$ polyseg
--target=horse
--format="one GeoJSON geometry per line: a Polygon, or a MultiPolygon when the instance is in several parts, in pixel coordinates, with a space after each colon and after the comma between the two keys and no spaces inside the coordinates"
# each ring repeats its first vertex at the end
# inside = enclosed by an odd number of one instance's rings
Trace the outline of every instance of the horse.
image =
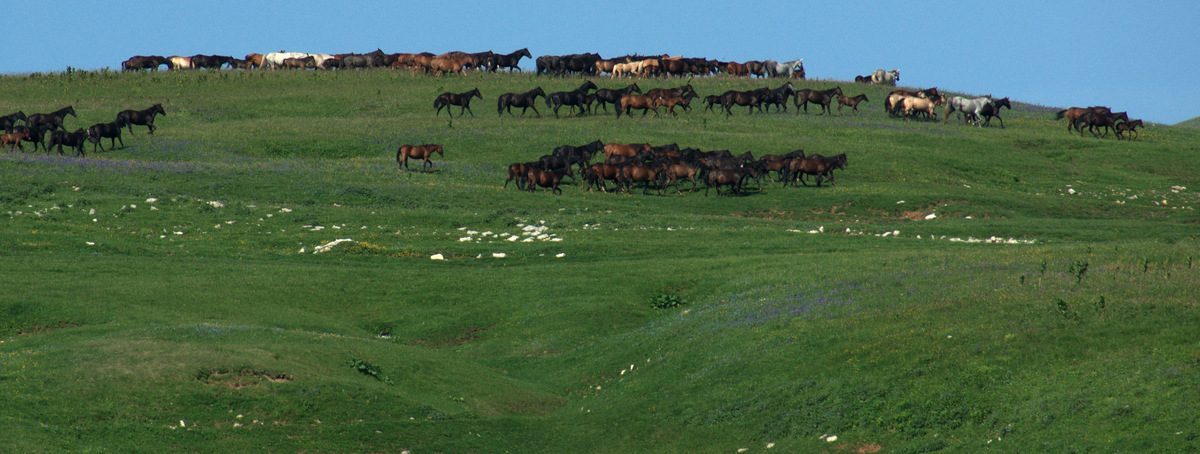
{"type": "Polygon", "coordinates": [[[461,56],[441,56],[433,57],[429,63],[429,67],[436,77],[444,73],[452,72],[461,75],[465,74],[465,66],[472,64],[472,58],[466,54],[461,56]]]}
{"type": "Polygon", "coordinates": [[[156,104],[145,110],[125,110],[118,113],[117,117],[127,125],[131,136],[133,131],[132,125],[143,125],[148,127],[148,134],[153,134],[155,128],[154,123],[154,119],[157,114],[166,115],[165,111],[160,104],[156,104]]]}
{"type": "Polygon", "coordinates": [[[440,94],[435,100],[433,106],[438,110],[434,113],[436,118],[444,106],[447,110],[449,115],[452,117],[452,113],[449,106],[452,105],[460,106],[460,118],[464,112],[469,112],[473,117],[473,113],[469,105],[472,98],[477,97],[483,99],[477,87],[471,91],[460,93],[452,93],[448,92],[440,94]]]}
{"type": "Polygon", "coordinates": [[[809,102],[820,105],[822,109],[822,114],[828,112],[831,116],[832,112],[831,106],[835,95],[843,95],[842,89],[838,86],[834,88],[826,90],[815,90],[805,89],[797,93],[796,100],[796,109],[803,107],[806,114],[807,112],[807,105],[809,102]]]}
{"type": "Polygon", "coordinates": [[[34,146],[33,151],[37,151],[39,145],[48,152],[49,151],[45,144],[45,133],[52,128],[46,123],[36,124],[33,128],[26,126],[15,126],[13,129],[13,133],[24,134],[23,142],[31,142],[34,146]]]}
{"type": "Polygon", "coordinates": [[[719,66],[724,73],[737,77],[749,76],[750,74],[749,70],[745,64],[734,62],[728,62],[719,66]]]}
{"type": "Polygon", "coordinates": [[[250,53],[245,56],[246,64],[247,65],[245,69],[249,69],[260,68],[263,66],[264,58],[263,54],[254,53],[250,53]]]}
{"type": "Polygon", "coordinates": [[[1088,125],[1088,131],[1096,137],[1103,137],[1107,135],[1109,129],[1116,130],[1116,121],[1123,116],[1127,120],[1128,118],[1125,112],[1106,114],[1094,111],[1089,111],[1075,119],[1073,127],[1079,131],[1081,136],[1083,135],[1082,125],[1088,125]],[[1094,131],[1100,127],[1104,127],[1103,135],[1099,135],[1094,131]]]}
{"type": "Polygon", "coordinates": [[[567,169],[566,175],[571,177],[574,181],[574,175],[570,168],[574,165],[583,168],[584,164],[579,156],[572,155],[568,156],[542,155],[534,165],[541,170],[552,170],[567,169]]]}
{"type": "Polygon", "coordinates": [[[547,107],[553,107],[557,119],[560,107],[564,105],[571,106],[572,112],[577,105],[580,109],[579,115],[583,114],[583,107],[585,103],[585,96],[589,90],[593,90],[598,88],[592,81],[585,81],[580,87],[572,91],[554,92],[545,98],[547,107]]]}
{"type": "Polygon", "coordinates": [[[853,113],[857,114],[858,112],[857,106],[864,101],[870,102],[865,93],[853,97],[849,97],[839,94],[837,98],[839,105],[839,115],[841,115],[842,109],[845,106],[851,106],[853,113]]]}
{"type": "Polygon", "coordinates": [[[708,197],[708,190],[716,185],[717,188],[717,195],[721,195],[721,186],[729,186],[730,192],[740,194],[743,183],[748,174],[747,169],[735,168],[730,169],[713,169],[708,171],[705,176],[706,185],[705,196],[708,197]]]}
{"type": "MultiPolygon", "coordinates": [[[[275,69],[283,65],[284,60],[288,58],[303,58],[308,56],[308,53],[296,52],[284,52],[273,52],[263,55],[261,59],[261,67],[267,69],[275,69]]],[[[247,55],[247,59],[251,60],[251,54],[247,55]]]]}
{"type": "Polygon", "coordinates": [[[374,58],[368,55],[356,54],[344,55],[341,59],[340,58],[338,69],[349,69],[347,68],[359,69],[364,68],[369,69],[374,67],[374,58]]]}
{"type": "Polygon", "coordinates": [[[519,63],[521,58],[524,57],[533,58],[528,48],[523,48],[508,54],[496,54],[493,58],[493,65],[491,69],[493,72],[498,68],[506,68],[504,69],[519,71],[519,63]]]}
{"type": "Polygon", "coordinates": [[[723,108],[722,99],[722,95],[709,95],[704,97],[705,111],[711,111],[715,112],[714,106],[719,106],[723,108]]]}
{"type": "Polygon", "coordinates": [[[803,79],[803,59],[784,62],[777,62],[772,60],[768,60],[763,62],[766,74],[770,77],[784,76],[790,78],[798,74],[800,79],[803,79]]]}
{"type": "Polygon", "coordinates": [[[596,163],[588,166],[584,173],[584,179],[590,193],[593,185],[603,192],[607,193],[605,182],[607,180],[617,182],[618,176],[620,172],[620,166],[606,163],[596,163]]]}
{"type": "Polygon", "coordinates": [[[681,105],[685,112],[690,110],[690,100],[695,98],[698,96],[693,92],[681,97],[658,98],[655,102],[655,107],[656,113],[658,107],[666,106],[673,117],[678,115],[674,110],[676,105],[681,105]]]}
{"type": "Polygon", "coordinates": [[[527,109],[532,108],[539,118],[541,113],[536,109],[536,100],[538,96],[545,98],[546,94],[540,86],[530,91],[523,93],[506,93],[501,95],[498,99],[498,115],[502,116],[506,110],[512,116],[511,107],[518,107],[522,108],[522,116],[526,113],[527,109]]]}
{"type": "Polygon", "coordinates": [[[1089,112],[1093,112],[1102,113],[1107,115],[1112,113],[1110,108],[1102,106],[1092,106],[1087,108],[1071,107],[1067,109],[1061,110],[1056,113],[1056,120],[1066,118],[1067,120],[1067,129],[1069,133],[1074,126],[1077,118],[1089,112]]]}
{"type": "Polygon", "coordinates": [[[629,144],[609,143],[604,145],[603,150],[606,160],[610,160],[615,156],[620,156],[632,158],[643,152],[649,151],[649,147],[648,144],[629,144]]]}
{"type": "Polygon", "coordinates": [[[23,145],[21,145],[21,142],[27,139],[30,135],[30,131],[22,131],[24,132],[19,132],[0,134],[0,147],[11,144],[10,151],[11,152],[18,148],[22,151],[24,151],[23,145]]]}
{"type": "Polygon", "coordinates": [[[980,110],[980,114],[983,115],[984,121],[983,125],[986,126],[990,124],[990,120],[994,117],[1000,120],[1001,128],[1004,128],[1003,120],[999,115],[999,107],[1007,107],[1011,111],[1012,108],[1008,97],[1006,97],[999,100],[994,99],[980,110]]]}
{"type": "Polygon", "coordinates": [[[7,133],[13,133],[12,129],[17,121],[27,121],[27,117],[21,110],[12,114],[0,117],[0,129],[4,130],[7,133]]]}
{"type": "Polygon", "coordinates": [[[95,153],[98,146],[101,151],[105,151],[101,142],[102,138],[110,138],[110,149],[115,149],[116,142],[120,141],[123,148],[125,147],[121,138],[121,131],[125,125],[119,116],[116,121],[109,123],[98,123],[93,125],[87,129],[87,140],[94,144],[93,151],[95,153]]]}
{"type": "Polygon", "coordinates": [[[77,116],[72,106],[68,106],[47,114],[39,113],[30,115],[25,122],[32,128],[41,123],[52,124],[51,131],[59,128],[66,129],[63,126],[63,121],[66,115],[77,116]]]}
{"type": "Polygon", "coordinates": [[[623,63],[616,63],[612,65],[610,78],[619,78],[625,75],[636,75],[641,76],[645,65],[646,60],[623,63]]]}
{"type": "Polygon", "coordinates": [[[624,110],[629,117],[629,109],[637,108],[643,110],[644,117],[648,111],[653,110],[657,117],[659,114],[657,101],[661,98],[652,97],[648,95],[626,95],[621,97],[620,101],[616,109],[616,116],[619,118],[624,110]]]}
{"type": "Polygon", "coordinates": [[[856,84],[857,83],[871,84],[872,82],[872,76],[870,75],[856,75],[854,80],[856,84]]]}
{"type": "Polygon", "coordinates": [[[1127,132],[1131,134],[1129,140],[1135,140],[1138,134],[1137,127],[1144,125],[1142,119],[1136,119],[1116,124],[1115,129],[1118,139],[1125,139],[1123,133],[1127,132]]]}
{"type": "Polygon", "coordinates": [[[620,97],[634,93],[643,93],[639,86],[635,83],[627,86],[621,89],[599,89],[595,92],[596,98],[602,108],[607,112],[607,104],[611,103],[619,107],[620,97]]]}
{"type": "Polygon", "coordinates": [[[570,174],[569,167],[565,169],[549,170],[543,170],[536,167],[532,167],[528,169],[526,176],[527,180],[527,190],[532,193],[536,187],[550,188],[553,194],[561,195],[562,191],[559,186],[564,175],[570,174]]]}
{"type": "Polygon", "coordinates": [[[790,181],[794,187],[796,179],[802,184],[807,186],[807,182],[803,178],[804,175],[816,175],[816,186],[821,187],[822,178],[826,178],[830,180],[831,184],[836,185],[832,180],[831,171],[835,168],[839,168],[845,165],[836,159],[826,159],[817,155],[806,157],[793,159],[789,162],[785,185],[790,181]]]}
{"type": "Polygon", "coordinates": [[[167,58],[160,56],[135,56],[121,63],[122,71],[134,71],[143,69],[147,69],[151,71],[157,71],[158,67],[165,64],[170,66],[170,62],[167,58]]]}
{"type": "Polygon", "coordinates": [[[799,91],[789,82],[786,83],[777,88],[767,90],[766,95],[764,98],[764,103],[769,103],[775,105],[784,111],[786,111],[787,102],[789,97],[798,96],[799,91]]]}
{"type": "Polygon", "coordinates": [[[536,166],[537,162],[527,162],[525,163],[514,163],[509,165],[507,177],[504,186],[506,189],[508,182],[515,180],[517,181],[516,185],[519,190],[524,190],[527,183],[527,175],[530,168],[536,166]]]}
{"type": "Polygon", "coordinates": [[[48,154],[51,148],[57,146],[60,156],[64,154],[62,149],[64,145],[77,150],[77,156],[81,157],[85,155],[83,147],[87,139],[87,131],[81,128],[73,132],[61,131],[56,130],[52,132],[47,146],[46,144],[48,154]]]}
{"type": "Polygon", "coordinates": [[[679,179],[684,177],[692,181],[693,185],[690,191],[694,191],[698,185],[698,176],[701,168],[698,166],[679,161],[666,163],[662,170],[665,180],[661,185],[664,190],[672,183],[674,183],[678,193],[683,194],[679,188],[679,179]]]}
{"type": "Polygon", "coordinates": [[[983,117],[982,112],[984,106],[990,105],[992,101],[990,97],[966,98],[958,96],[953,96],[946,103],[944,123],[948,123],[951,114],[957,110],[963,113],[964,122],[970,122],[973,120],[977,122],[981,122],[983,117]]]}
{"type": "Polygon", "coordinates": [[[931,99],[908,96],[904,96],[900,99],[899,106],[906,116],[911,116],[917,111],[925,113],[929,119],[934,120],[936,119],[935,107],[942,104],[942,98],[931,99]]]}
{"type": "Polygon", "coordinates": [[[190,58],[193,68],[200,69],[219,69],[226,64],[232,65],[234,59],[230,56],[212,55],[206,55],[198,54],[191,57],[190,58]]]}
{"type": "Polygon", "coordinates": [[[405,170],[409,170],[407,162],[409,158],[418,159],[423,159],[422,171],[426,171],[426,167],[433,167],[432,163],[430,159],[434,152],[444,156],[443,146],[439,144],[435,144],[415,145],[407,144],[399,147],[397,153],[396,158],[398,165],[398,171],[401,166],[405,170]]]}
{"type": "Polygon", "coordinates": [[[755,90],[747,91],[742,91],[730,90],[721,95],[721,103],[727,113],[727,117],[733,115],[731,110],[734,105],[743,106],[748,106],[748,113],[753,113],[753,109],[757,106],[761,114],[762,111],[762,102],[766,92],[759,92],[755,90]]]}
{"type": "Polygon", "coordinates": [[[186,69],[192,69],[191,57],[176,56],[172,56],[168,58],[169,62],[168,65],[169,69],[173,70],[186,69]]]}
{"type": "MultiPolygon", "coordinates": [[[[627,193],[631,193],[631,187],[634,182],[644,182],[643,195],[647,194],[648,189],[650,182],[659,180],[659,173],[663,166],[641,163],[630,163],[620,167],[618,186],[624,185],[627,193]]],[[[663,185],[659,184],[659,195],[662,195],[664,191],[663,185]]]]}
{"type": "Polygon", "coordinates": [[[871,82],[874,84],[878,84],[895,86],[900,79],[899,74],[899,70],[895,69],[886,71],[882,69],[876,69],[871,76],[871,82]]]}
{"type": "Polygon", "coordinates": [[[751,76],[765,77],[765,69],[764,62],[755,60],[751,60],[744,63],[748,74],[751,76]]]}
{"type": "Polygon", "coordinates": [[[316,68],[316,62],[313,56],[309,55],[301,58],[287,58],[283,60],[281,66],[286,69],[299,69],[316,68]]]}
{"type": "Polygon", "coordinates": [[[554,149],[551,154],[553,156],[572,157],[576,157],[581,173],[582,173],[591,160],[594,155],[604,149],[604,142],[597,140],[587,144],[580,146],[562,145],[554,149]]]}

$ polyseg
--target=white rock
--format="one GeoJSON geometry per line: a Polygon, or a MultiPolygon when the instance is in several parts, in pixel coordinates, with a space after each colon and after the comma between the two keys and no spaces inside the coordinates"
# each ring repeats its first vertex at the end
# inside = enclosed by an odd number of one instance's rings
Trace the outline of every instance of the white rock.
{"type": "Polygon", "coordinates": [[[500,252],[495,252],[491,255],[495,258],[504,258],[506,257],[506,253],[500,252]]]}
{"type": "Polygon", "coordinates": [[[929,215],[925,216],[925,219],[928,220],[934,219],[938,216],[934,213],[930,213],[929,215]]]}
{"type": "Polygon", "coordinates": [[[554,257],[561,258],[565,257],[565,253],[559,253],[554,257]]]}
{"type": "Polygon", "coordinates": [[[213,207],[216,208],[222,208],[225,206],[222,202],[216,201],[209,201],[208,204],[213,207]]]}
{"type": "Polygon", "coordinates": [[[435,254],[431,256],[430,257],[431,260],[444,260],[444,258],[443,254],[438,253],[440,254],[435,254]]]}

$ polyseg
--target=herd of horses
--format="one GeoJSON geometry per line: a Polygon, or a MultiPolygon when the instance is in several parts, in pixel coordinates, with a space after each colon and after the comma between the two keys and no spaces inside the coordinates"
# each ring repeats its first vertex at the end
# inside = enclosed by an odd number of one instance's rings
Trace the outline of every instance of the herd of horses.
{"type": "Polygon", "coordinates": [[[156,104],[147,109],[141,110],[126,110],[119,112],[113,122],[95,124],[87,128],[79,128],[72,132],[64,126],[65,117],[69,116],[78,117],[72,105],[49,113],[38,113],[26,116],[22,110],[0,118],[0,129],[4,130],[0,137],[0,147],[9,146],[9,151],[24,150],[23,142],[33,143],[33,152],[40,147],[48,153],[56,148],[60,155],[64,155],[63,147],[76,150],[76,156],[84,157],[84,145],[88,142],[93,143],[93,154],[97,149],[105,151],[100,139],[110,138],[110,149],[114,149],[118,140],[124,148],[121,130],[127,128],[132,135],[134,125],[147,126],[149,135],[155,131],[154,120],[157,115],[167,115],[161,104],[156,104]],[[46,139],[47,132],[50,137],[46,139]]]}
{"type": "Polygon", "coordinates": [[[518,189],[532,192],[542,187],[554,194],[561,194],[563,180],[567,178],[589,191],[608,192],[611,181],[614,191],[631,193],[635,185],[642,185],[642,194],[647,194],[653,184],[660,196],[673,186],[677,193],[682,194],[681,183],[685,180],[692,182],[689,191],[697,191],[702,180],[705,184],[705,196],[714,188],[719,196],[723,186],[727,195],[742,194],[748,182],[754,181],[760,191],[764,181],[775,172],[775,181],[785,186],[808,185],[807,177],[813,177],[818,188],[824,180],[835,186],[833,170],[846,168],[846,154],[827,157],[815,154],[806,156],[802,149],[782,154],[767,154],[755,159],[751,151],[736,156],[728,150],[703,151],[695,148],[681,148],[676,144],[656,146],[645,143],[636,144],[608,143],[597,140],[580,146],[563,145],[533,161],[509,164],[504,187],[514,181],[518,189]],[[591,162],[602,154],[603,162],[591,162]]]}
{"type": "Polygon", "coordinates": [[[242,58],[218,55],[169,56],[135,56],[121,63],[122,71],[148,70],[155,71],[164,66],[169,70],[206,69],[322,69],[326,70],[343,69],[402,68],[439,74],[451,72],[460,74],[469,69],[496,71],[501,69],[518,70],[521,57],[533,58],[527,48],[507,54],[497,54],[490,51],[477,53],[449,52],[439,55],[426,52],[420,53],[385,53],[380,49],[364,54],[349,53],[335,54],[292,52],[272,52],[265,54],[251,53],[242,58]]]}
{"type": "Polygon", "coordinates": [[[1109,131],[1113,131],[1119,140],[1124,139],[1135,140],[1138,134],[1137,128],[1144,125],[1141,119],[1130,120],[1126,112],[1112,112],[1111,108],[1103,106],[1092,106],[1087,108],[1073,107],[1056,112],[1056,119],[1067,119],[1067,132],[1076,131],[1083,135],[1083,127],[1087,126],[1088,131],[1096,137],[1106,137],[1109,131]],[[1103,133],[1098,135],[1097,130],[1103,133]]]}

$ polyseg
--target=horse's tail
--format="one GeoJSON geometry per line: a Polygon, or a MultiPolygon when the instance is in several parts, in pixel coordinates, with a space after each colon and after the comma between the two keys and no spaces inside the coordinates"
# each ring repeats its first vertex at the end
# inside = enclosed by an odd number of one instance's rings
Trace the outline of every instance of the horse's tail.
{"type": "Polygon", "coordinates": [[[543,99],[545,99],[545,101],[547,108],[552,108],[553,106],[551,102],[551,100],[552,96],[547,96],[543,99]]]}
{"type": "Polygon", "coordinates": [[[402,159],[404,145],[402,145],[398,148],[396,156],[396,161],[399,165],[402,161],[401,157],[402,159]]]}
{"type": "Polygon", "coordinates": [[[505,97],[502,95],[499,99],[498,97],[497,105],[498,115],[502,115],[505,105],[505,97]]]}
{"type": "Polygon", "coordinates": [[[1065,109],[1057,112],[1056,115],[1055,119],[1057,120],[1059,119],[1063,119],[1067,110],[1065,109]]]}
{"type": "Polygon", "coordinates": [[[445,101],[444,97],[440,96],[435,99],[433,106],[436,109],[445,106],[445,101]]]}

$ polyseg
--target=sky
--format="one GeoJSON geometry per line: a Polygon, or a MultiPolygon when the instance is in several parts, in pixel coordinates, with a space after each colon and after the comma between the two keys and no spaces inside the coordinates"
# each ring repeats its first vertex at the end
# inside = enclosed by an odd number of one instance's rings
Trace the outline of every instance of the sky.
{"type": "MultiPolygon", "coordinates": [[[[1152,2],[1068,1],[939,1],[917,2],[875,1],[570,1],[566,0],[396,1],[110,1],[81,2],[48,0],[16,2],[5,6],[9,36],[0,75],[80,69],[120,68],[120,62],[134,55],[179,55],[210,54],[238,56],[284,50],[315,53],[452,51],[508,53],[527,46],[533,56],[594,52],[604,57],[636,53],[646,55],[669,54],[731,61],[803,59],[808,78],[849,80],[877,69],[900,69],[900,85],[999,97],[1052,107],[1104,105],[1152,123],[1172,124],[1200,115],[1200,55],[1200,3],[1193,0],[1152,2]]],[[[533,60],[525,59],[521,65],[532,70],[533,60]]]]}

